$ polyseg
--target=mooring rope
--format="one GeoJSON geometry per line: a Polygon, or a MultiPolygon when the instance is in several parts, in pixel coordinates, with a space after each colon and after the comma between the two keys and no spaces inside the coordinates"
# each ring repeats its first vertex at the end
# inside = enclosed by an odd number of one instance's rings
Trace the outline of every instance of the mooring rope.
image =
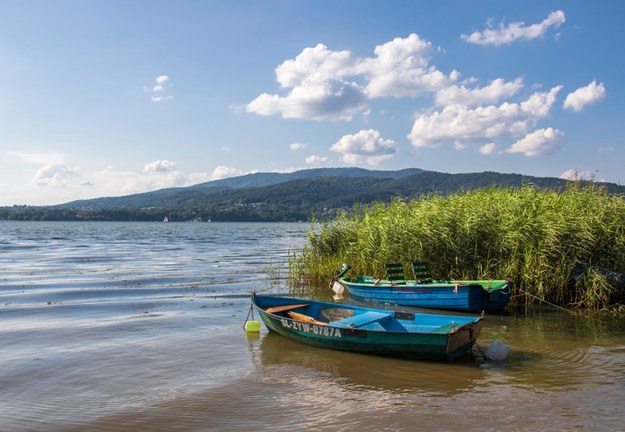
{"type": "MultiPolygon", "coordinates": [[[[527,295],[547,304],[553,307],[570,313],[577,316],[581,315],[577,311],[573,310],[551,303],[524,290],[520,289],[519,290],[527,295]]],[[[611,323],[605,320],[592,315],[585,318],[591,319],[596,322],[601,323],[607,325],[611,325],[611,323]]]]}
{"type": "Polygon", "coordinates": [[[551,306],[558,309],[574,314],[576,314],[576,312],[572,310],[566,308],[555,304],[541,298],[526,291],[522,289],[518,289],[525,294],[551,306]]]}
{"type": "Polygon", "coordinates": [[[244,330],[246,326],[246,323],[249,321],[250,313],[253,321],[254,319],[254,308],[252,303],[250,300],[250,307],[245,321],[243,325],[244,330]]]}

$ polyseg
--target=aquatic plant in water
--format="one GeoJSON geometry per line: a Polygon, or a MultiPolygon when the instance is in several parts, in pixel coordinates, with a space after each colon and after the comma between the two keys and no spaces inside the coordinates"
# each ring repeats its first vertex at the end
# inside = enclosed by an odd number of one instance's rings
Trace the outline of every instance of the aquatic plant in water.
{"type": "Polygon", "coordinates": [[[625,274],[625,200],[620,196],[611,195],[594,183],[572,182],[564,191],[541,190],[531,186],[519,188],[490,188],[442,196],[436,194],[413,200],[396,199],[389,204],[377,203],[365,206],[356,206],[350,211],[341,213],[333,220],[311,230],[303,249],[289,256],[291,290],[299,294],[326,289],[330,278],[343,262],[351,264],[351,274],[383,275],[385,262],[401,262],[407,264],[416,260],[429,262],[432,274],[438,279],[498,279],[509,277],[515,282],[515,293],[511,303],[526,303],[541,299],[558,304],[598,308],[623,302],[625,295],[624,287],[611,274],[625,274]],[[579,274],[579,264],[584,263],[585,271],[579,274]]]}

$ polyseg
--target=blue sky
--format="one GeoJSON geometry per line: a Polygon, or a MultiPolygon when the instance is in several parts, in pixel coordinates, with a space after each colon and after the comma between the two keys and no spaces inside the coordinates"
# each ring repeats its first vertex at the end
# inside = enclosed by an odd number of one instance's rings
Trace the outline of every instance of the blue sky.
{"type": "Polygon", "coordinates": [[[452,173],[491,171],[539,176],[565,177],[578,176],[624,184],[625,42],[625,2],[549,1],[521,2],[483,1],[368,1],[364,0],[266,1],[70,1],[0,0],[0,205],[64,203],[76,199],[125,195],[174,186],[183,186],[254,172],[285,172],[307,168],[349,166],[390,171],[410,167],[452,173]]]}

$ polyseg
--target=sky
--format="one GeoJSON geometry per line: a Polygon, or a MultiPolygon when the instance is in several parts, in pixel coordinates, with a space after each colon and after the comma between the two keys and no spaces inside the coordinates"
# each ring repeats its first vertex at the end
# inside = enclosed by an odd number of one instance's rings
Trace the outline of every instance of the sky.
{"type": "Polygon", "coordinates": [[[0,0],[0,206],[60,204],[79,199],[126,195],[171,187],[180,187],[257,172],[283,172],[322,167],[356,167],[379,170],[414,168],[450,173],[496,172],[545,177],[582,178],[625,184],[625,26],[625,1],[509,1],[235,0],[173,1],[77,0],[0,0]]]}

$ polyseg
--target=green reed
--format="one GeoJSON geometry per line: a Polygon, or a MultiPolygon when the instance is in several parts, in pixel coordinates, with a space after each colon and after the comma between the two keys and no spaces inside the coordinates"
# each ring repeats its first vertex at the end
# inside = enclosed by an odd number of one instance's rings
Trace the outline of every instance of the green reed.
{"type": "Polygon", "coordinates": [[[351,274],[384,275],[384,263],[401,261],[408,269],[410,261],[429,261],[431,273],[438,279],[496,279],[511,278],[515,285],[513,303],[531,302],[535,297],[559,304],[598,308],[624,302],[625,292],[601,268],[625,273],[625,199],[611,195],[594,183],[573,182],[563,191],[541,190],[528,186],[519,189],[495,188],[461,192],[446,196],[435,195],[413,200],[396,199],[388,205],[378,203],[366,206],[357,206],[330,222],[314,225],[302,250],[292,254],[289,259],[289,271],[292,290],[301,293],[327,288],[329,281],[344,261],[352,266],[351,274]],[[585,263],[589,270],[582,274],[575,274],[575,268],[578,263],[585,263]]]}

